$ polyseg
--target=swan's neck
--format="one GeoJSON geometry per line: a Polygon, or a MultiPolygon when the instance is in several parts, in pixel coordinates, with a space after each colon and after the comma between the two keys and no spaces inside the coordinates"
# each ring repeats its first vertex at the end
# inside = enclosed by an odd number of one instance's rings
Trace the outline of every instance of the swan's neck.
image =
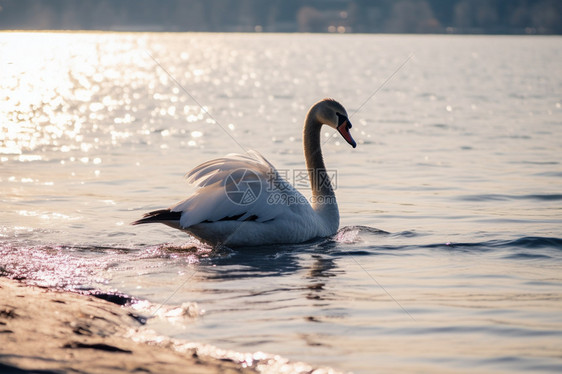
{"type": "Polygon", "coordinates": [[[307,169],[311,186],[313,200],[311,205],[331,231],[336,232],[339,225],[339,213],[330,175],[326,170],[321,149],[321,128],[323,124],[317,119],[316,109],[314,106],[309,112],[305,121],[303,141],[307,169]]]}

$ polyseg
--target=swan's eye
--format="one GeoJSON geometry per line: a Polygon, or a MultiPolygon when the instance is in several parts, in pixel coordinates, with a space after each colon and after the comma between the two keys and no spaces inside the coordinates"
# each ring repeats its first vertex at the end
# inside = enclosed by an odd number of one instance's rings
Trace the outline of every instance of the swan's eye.
{"type": "Polygon", "coordinates": [[[343,115],[337,111],[336,114],[338,118],[338,123],[337,127],[339,127],[345,123],[348,122],[348,118],[344,115],[343,115]]]}

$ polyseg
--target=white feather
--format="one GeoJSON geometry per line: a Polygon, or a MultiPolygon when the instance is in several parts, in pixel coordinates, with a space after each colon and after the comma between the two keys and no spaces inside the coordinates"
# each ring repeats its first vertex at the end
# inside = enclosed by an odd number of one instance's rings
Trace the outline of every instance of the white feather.
{"type": "Polygon", "coordinates": [[[272,164],[256,151],[251,150],[247,155],[231,154],[225,157],[208,161],[192,169],[186,176],[188,182],[198,188],[192,196],[169,208],[174,212],[182,212],[179,227],[208,242],[235,246],[265,243],[301,242],[320,236],[331,235],[327,228],[318,219],[317,214],[312,208],[305,197],[280,175],[272,164]],[[253,181],[256,176],[254,190],[259,185],[259,192],[255,199],[249,199],[249,203],[238,203],[237,199],[229,197],[229,191],[236,190],[235,184],[243,189],[247,180],[253,181]]]}

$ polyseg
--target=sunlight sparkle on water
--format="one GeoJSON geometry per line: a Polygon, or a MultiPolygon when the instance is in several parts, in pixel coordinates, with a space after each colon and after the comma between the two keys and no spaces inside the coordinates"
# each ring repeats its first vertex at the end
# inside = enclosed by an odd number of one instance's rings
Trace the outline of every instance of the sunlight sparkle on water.
{"type": "Polygon", "coordinates": [[[216,357],[230,357],[249,367],[278,372],[311,369],[305,364],[291,364],[274,355],[366,374],[374,367],[385,372],[457,372],[477,368],[484,372],[536,371],[538,367],[560,372],[561,319],[560,315],[561,140],[560,127],[561,38],[376,35],[343,35],[140,33],[0,33],[0,207],[0,272],[28,282],[70,289],[118,289],[181,316],[192,301],[207,312],[204,317],[171,323],[163,316],[153,327],[163,336],[152,341],[169,344],[169,337],[195,342],[177,349],[206,349],[216,357]],[[310,104],[325,97],[335,97],[350,110],[358,147],[353,150],[331,129],[322,130],[323,154],[327,167],[337,169],[340,228],[337,236],[299,245],[215,251],[183,233],[163,225],[129,226],[147,211],[164,208],[192,193],[181,176],[201,162],[245,149],[256,149],[281,170],[302,170],[302,124],[310,104]],[[413,51],[416,55],[370,100],[361,106],[413,51]],[[169,71],[186,91],[180,88],[161,67],[169,71]],[[251,349],[273,354],[246,353],[251,349]]]}

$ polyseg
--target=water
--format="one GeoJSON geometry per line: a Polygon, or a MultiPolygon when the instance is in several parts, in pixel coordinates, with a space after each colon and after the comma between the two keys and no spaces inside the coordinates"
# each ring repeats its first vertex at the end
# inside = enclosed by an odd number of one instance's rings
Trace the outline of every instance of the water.
{"type": "Polygon", "coordinates": [[[399,371],[454,372],[560,372],[562,368],[562,167],[561,162],[562,136],[562,39],[558,37],[184,34],[70,33],[4,33],[0,35],[0,224],[0,268],[5,275],[56,288],[116,290],[167,308],[193,302],[197,317],[187,319],[151,318],[147,324],[161,334],[242,352],[262,351],[355,373],[399,371]],[[171,205],[193,191],[182,180],[183,174],[203,160],[255,148],[289,175],[303,169],[301,126],[309,105],[324,97],[335,97],[349,110],[358,147],[354,149],[327,130],[324,150],[327,166],[337,171],[337,192],[342,228],[336,237],[305,244],[247,249],[214,251],[182,233],[164,226],[129,226],[145,212],[171,205]],[[163,69],[182,83],[185,93],[163,69]]]}

